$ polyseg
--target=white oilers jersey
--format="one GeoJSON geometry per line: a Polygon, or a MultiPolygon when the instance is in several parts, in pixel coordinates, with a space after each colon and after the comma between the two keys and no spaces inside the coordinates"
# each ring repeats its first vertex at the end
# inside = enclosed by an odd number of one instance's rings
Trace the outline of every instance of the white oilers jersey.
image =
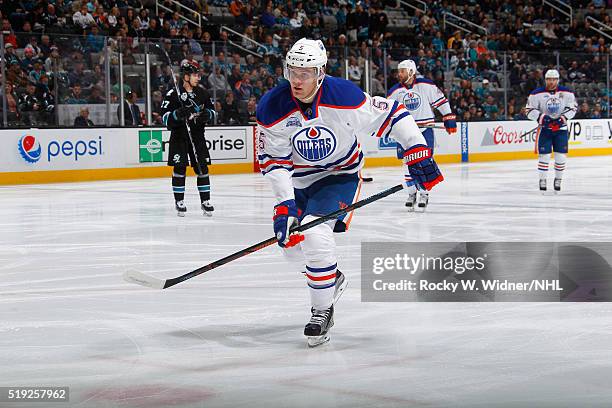
{"type": "Polygon", "coordinates": [[[573,118],[576,112],[577,108],[575,97],[572,91],[568,88],[560,86],[554,91],[548,91],[542,87],[536,89],[529,95],[526,107],[526,113],[529,119],[539,121],[541,115],[547,115],[554,119],[556,119],[563,115],[568,120],[573,118]]]}
{"type": "Polygon", "coordinates": [[[434,123],[435,118],[433,108],[437,109],[441,113],[443,117],[452,114],[448,100],[434,82],[425,78],[416,78],[412,86],[401,83],[396,84],[388,91],[387,98],[397,101],[405,106],[405,107],[415,119],[417,125],[422,126],[434,123]]]}
{"type": "Polygon", "coordinates": [[[340,78],[326,76],[311,106],[304,113],[292,95],[289,83],[285,82],[264,95],[257,107],[258,135],[257,145],[259,165],[264,176],[271,181],[278,202],[294,198],[293,188],[302,189],[329,175],[357,173],[363,165],[363,156],[358,137],[379,137],[390,135],[404,146],[410,147],[417,144],[427,144],[410,114],[399,103],[380,97],[371,97],[351,82],[340,78]]]}

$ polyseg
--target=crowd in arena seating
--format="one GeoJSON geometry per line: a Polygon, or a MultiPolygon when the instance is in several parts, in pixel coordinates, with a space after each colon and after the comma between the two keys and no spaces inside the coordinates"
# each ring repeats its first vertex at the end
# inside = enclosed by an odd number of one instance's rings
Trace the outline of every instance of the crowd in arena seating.
{"type": "MultiPolygon", "coordinates": [[[[162,123],[159,113],[163,94],[172,84],[172,71],[162,51],[152,45],[157,44],[169,54],[173,67],[186,59],[198,62],[202,70],[202,83],[214,96],[220,124],[233,124],[254,122],[257,103],[265,92],[283,81],[282,57],[293,42],[302,37],[321,39],[329,51],[327,74],[346,77],[375,95],[383,95],[397,80],[397,63],[407,57],[416,61],[420,74],[431,79],[447,93],[459,120],[508,120],[525,118],[522,108],[529,92],[542,84],[545,70],[559,65],[563,83],[573,88],[581,104],[577,117],[594,118],[608,115],[608,73],[609,44],[583,18],[588,15],[612,26],[606,1],[573,1],[573,7],[582,12],[572,20],[537,1],[463,0],[428,1],[425,13],[405,7],[394,0],[381,1],[329,0],[260,1],[250,0],[180,0],[181,6],[170,0],[165,0],[156,13],[154,0],[0,0],[0,17],[4,33],[5,90],[8,121],[13,125],[57,125],[58,105],[95,105],[116,104],[120,101],[119,53],[127,70],[133,68],[130,78],[124,77],[123,92],[143,103],[145,92],[142,55],[153,53],[151,109],[153,123],[162,123]],[[470,33],[456,28],[467,20],[482,27],[470,33]],[[106,82],[106,66],[110,67],[110,89],[106,82]],[[201,26],[196,26],[197,12],[203,16],[201,26]]],[[[86,118],[77,122],[88,124],[91,120],[86,118]]]]}

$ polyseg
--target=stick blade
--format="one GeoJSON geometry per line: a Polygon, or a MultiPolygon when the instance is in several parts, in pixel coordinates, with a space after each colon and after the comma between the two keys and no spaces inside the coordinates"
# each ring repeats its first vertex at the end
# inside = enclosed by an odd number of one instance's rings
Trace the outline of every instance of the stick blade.
{"type": "Polygon", "coordinates": [[[164,289],[165,281],[145,274],[139,271],[135,270],[127,270],[123,275],[123,279],[128,282],[136,284],[154,289],[164,289]]]}

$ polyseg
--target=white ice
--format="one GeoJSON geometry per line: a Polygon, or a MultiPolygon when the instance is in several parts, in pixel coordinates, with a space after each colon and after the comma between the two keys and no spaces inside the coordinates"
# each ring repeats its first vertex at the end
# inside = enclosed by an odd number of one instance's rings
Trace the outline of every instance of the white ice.
{"type": "MultiPolygon", "coordinates": [[[[367,241],[612,241],[612,157],[569,158],[561,195],[538,193],[535,160],[442,166],[447,180],[432,193],[427,214],[407,214],[402,192],[357,211],[349,233],[338,235],[339,263],[350,284],[337,307],[331,343],[316,349],[308,349],[301,330],[309,317],[308,293],[302,276],[290,269],[274,246],[166,290],[152,290],[123,282],[120,275],[130,267],[164,278],[177,276],[271,236],[272,191],[259,174],[212,176],[214,218],[205,218],[200,213],[194,178],[187,180],[187,217],[176,217],[168,179],[0,187],[0,386],[35,385],[70,386],[70,404],[30,404],[34,406],[115,407],[499,407],[608,407],[612,405],[612,303],[361,303],[360,298],[360,242],[367,241]]],[[[362,198],[398,183],[402,179],[400,167],[365,170],[375,181],[363,186],[362,198]]],[[[23,407],[29,404],[2,405],[23,407]]]]}

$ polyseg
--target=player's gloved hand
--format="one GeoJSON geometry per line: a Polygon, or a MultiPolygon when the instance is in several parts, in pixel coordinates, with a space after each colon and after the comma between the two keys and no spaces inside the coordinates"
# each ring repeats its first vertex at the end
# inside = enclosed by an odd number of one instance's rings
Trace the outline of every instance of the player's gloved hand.
{"type": "Polygon", "coordinates": [[[444,178],[432,157],[431,149],[425,145],[419,144],[413,146],[404,153],[404,161],[408,166],[409,172],[412,178],[421,186],[427,190],[431,190],[435,185],[443,181],[444,178]]]}
{"type": "Polygon", "coordinates": [[[565,117],[561,116],[559,118],[555,119],[549,124],[549,128],[553,131],[556,132],[560,130],[560,128],[566,125],[566,122],[565,117]]]}
{"type": "Polygon", "coordinates": [[[207,124],[213,123],[213,119],[216,115],[216,111],[206,108],[197,113],[195,113],[190,116],[190,118],[196,126],[203,126],[207,124]]]}
{"type": "Polygon", "coordinates": [[[299,225],[298,214],[298,209],[294,200],[292,199],[281,202],[274,207],[273,224],[276,237],[278,241],[278,245],[284,248],[292,247],[293,246],[304,240],[304,235],[297,233],[290,234],[290,229],[299,225]]]}
{"type": "Polygon", "coordinates": [[[444,116],[443,115],[443,120],[444,126],[448,134],[451,135],[457,132],[456,115],[454,114],[449,114],[444,116]]]}
{"type": "Polygon", "coordinates": [[[197,105],[193,104],[194,105],[184,106],[179,108],[175,110],[173,114],[177,120],[185,120],[187,119],[193,114],[199,113],[201,111],[201,107],[197,105]]]}
{"type": "Polygon", "coordinates": [[[550,116],[546,115],[541,115],[538,121],[541,126],[544,127],[549,127],[549,126],[553,121],[553,120],[550,116]]]}

